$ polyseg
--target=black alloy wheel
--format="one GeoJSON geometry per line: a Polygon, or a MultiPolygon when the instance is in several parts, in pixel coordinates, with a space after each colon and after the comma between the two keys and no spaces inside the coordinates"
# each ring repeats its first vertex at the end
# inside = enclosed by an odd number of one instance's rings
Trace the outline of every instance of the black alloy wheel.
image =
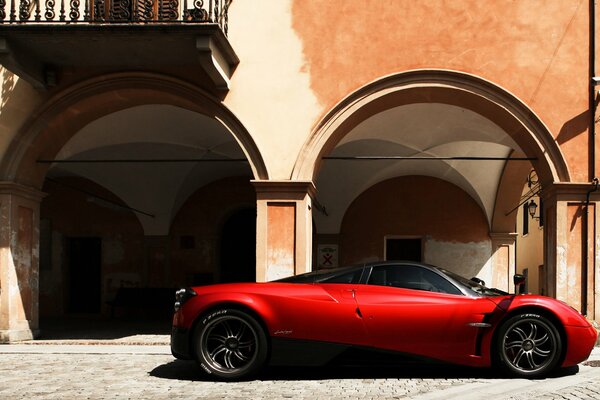
{"type": "Polygon", "coordinates": [[[543,316],[531,313],[517,315],[511,318],[502,325],[499,332],[497,347],[499,360],[503,368],[513,375],[528,378],[540,377],[553,370],[560,360],[562,349],[561,337],[553,323],[543,316]]]}
{"type": "Polygon", "coordinates": [[[212,312],[202,318],[196,329],[195,338],[196,356],[201,368],[207,373],[221,380],[235,380],[246,379],[256,374],[264,366],[267,355],[267,341],[263,328],[253,317],[241,311],[234,309],[220,309],[212,312]]]}

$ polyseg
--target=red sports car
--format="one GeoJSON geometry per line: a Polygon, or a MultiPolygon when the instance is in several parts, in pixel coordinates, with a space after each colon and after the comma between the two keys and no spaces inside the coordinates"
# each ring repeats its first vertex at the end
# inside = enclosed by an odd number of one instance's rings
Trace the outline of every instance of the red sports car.
{"type": "Polygon", "coordinates": [[[449,363],[478,367],[498,366],[519,377],[540,377],[559,367],[573,366],[587,359],[597,339],[597,332],[581,314],[561,301],[539,295],[511,295],[437,267],[413,262],[381,262],[326,271],[312,272],[266,283],[222,284],[182,289],[177,292],[170,347],[174,356],[181,359],[196,359],[205,372],[221,380],[248,379],[266,365],[321,365],[355,350],[411,355],[449,363]]]}

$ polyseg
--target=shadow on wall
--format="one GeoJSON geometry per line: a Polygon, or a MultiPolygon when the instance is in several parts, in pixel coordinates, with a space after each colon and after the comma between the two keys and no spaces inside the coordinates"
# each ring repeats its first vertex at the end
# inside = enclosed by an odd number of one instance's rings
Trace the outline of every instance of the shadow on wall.
{"type": "MultiPolygon", "coordinates": [[[[559,145],[563,145],[564,143],[568,142],[583,133],[587,132],[589,125],[590,119],[590,115],[588,111],[584,111],[584,112],[576,116],[570,120],[565,123],[561,129],[556,139],[559,145]]],[[[596,105],[600,104],[600,99],[596,99],[596,105]]]]}
{"type": "Polygon", "coordinates": [[[0,109],[3,109],[6,105],[15,87],[16,79],[14,74],[5,69],[2,69],[2,84],[0,96],[1,101],[0,104],[0,109]]]}

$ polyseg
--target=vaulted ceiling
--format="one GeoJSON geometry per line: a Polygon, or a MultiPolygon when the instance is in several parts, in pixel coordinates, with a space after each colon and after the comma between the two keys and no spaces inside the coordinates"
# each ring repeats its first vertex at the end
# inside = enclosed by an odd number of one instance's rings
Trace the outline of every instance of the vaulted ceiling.
{"type": "Polygon", "coordinates": [[[78,132],[62,149],[56,157],[57,160],[101,160],[105,162],[55,163],[49,171],[49,177],[75,175],[90,179],[111,191],[130,207],[140,210],[145,214],[137,213],[147,235],[167,235],[172,220],[183,203],[197,189],[213,181],[230,176],[253,176],[247,162],[234,160],[245,160],[245,155],[234,138],[220,122],[210,117],[168,105],[146,105],[122,110],[93,121],[78,132]],[[226,161],[186,162],[171,162],[175,160],[198,160],[231,160],[226,161]],[[149,160],[146,162],[111,162],[111,160],[149,160]]]}
{"type": "MultiPolygon", "coordinates": [[[[395,107],[374,115],[358,125],[342,139],[328,156],[333,158],[358,156],[445,157],[473,157],[506,158],[514,151],[521,152],[516,143],[498,126],[491,121],[472,111],[457,106],[434,103],[420,103],[395,107]]],[[[505,164],[504,160],[397,160],[391,159],[369,160],[352,160],[326,159],[316,182],[319,202],[326,207],[328,216],[316,212],[315,217],[319,233],[338,233],[343,217],[351,202],[361,193],[376,183],[398,176],[421,175],[436,177],[450,182],[463,189],[479,204],[487,218],[491,221],[500,178],[505,164]]]]}

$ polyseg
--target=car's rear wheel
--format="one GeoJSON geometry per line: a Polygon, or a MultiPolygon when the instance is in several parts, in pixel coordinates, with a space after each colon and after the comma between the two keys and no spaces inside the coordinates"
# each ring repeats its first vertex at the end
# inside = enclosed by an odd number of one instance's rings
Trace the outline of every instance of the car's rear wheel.
{"type": "Polygon", "coordinates": [[[507,371],[513,375],[529,378],[543,376],[555,368],[560,360],[562,351],[562,343],[560,335],[553,323],[545,317],[535,313],[523,313],[515,316],[506,321],[500,328],[498,336],[497,348],[500,365],[507,371]]]}
{"type": "Polygon", "coordinates": [[[263,328],[253,317],[237,309],[224,308],[215,310],[202,317],[195,330],[195,348],[197,360],[204,371],[222,380],[231,380],[248,379],[257,373],[265,363],[267,355],[267,341],[263,328]]]}

